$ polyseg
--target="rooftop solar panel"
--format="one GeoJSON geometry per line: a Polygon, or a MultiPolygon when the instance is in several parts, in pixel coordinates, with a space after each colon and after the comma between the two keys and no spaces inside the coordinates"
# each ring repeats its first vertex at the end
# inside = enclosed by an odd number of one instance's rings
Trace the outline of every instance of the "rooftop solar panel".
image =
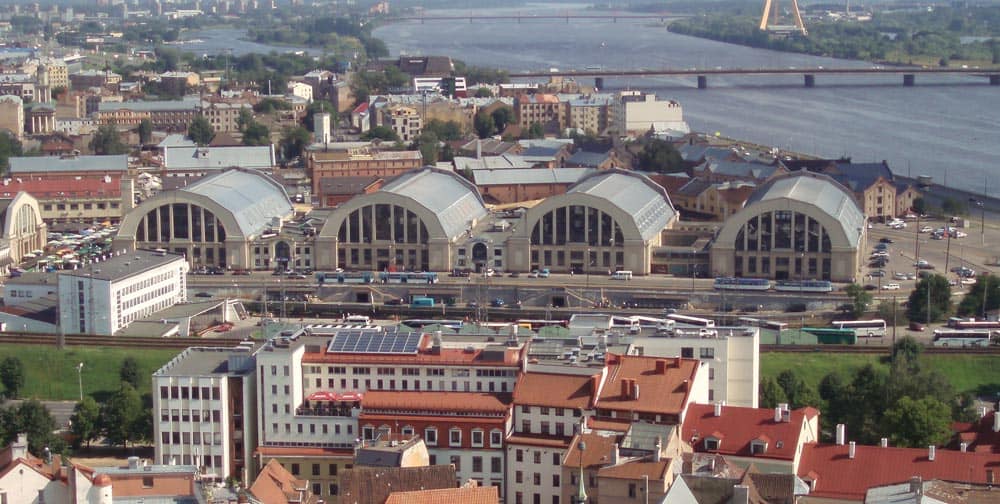
{"type": "Polygon", "coordinates": [[[333,337],[328,346],[328,352],[335,353],[408,354],[415,354],[418,350],[421,334],[412,332],[385,332],[369,330],[354,330],[338,331],[333,337]]]}

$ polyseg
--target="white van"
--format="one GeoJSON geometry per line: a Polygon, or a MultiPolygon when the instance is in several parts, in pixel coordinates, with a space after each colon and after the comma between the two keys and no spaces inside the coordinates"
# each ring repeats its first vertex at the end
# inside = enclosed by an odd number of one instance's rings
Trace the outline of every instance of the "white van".
{"type": "Polygon", "coordinates": [[[632,271],[628,270],[621,270],[611,273],[611,279],[616,280],[631,280],[633,276],[632,271]]]}

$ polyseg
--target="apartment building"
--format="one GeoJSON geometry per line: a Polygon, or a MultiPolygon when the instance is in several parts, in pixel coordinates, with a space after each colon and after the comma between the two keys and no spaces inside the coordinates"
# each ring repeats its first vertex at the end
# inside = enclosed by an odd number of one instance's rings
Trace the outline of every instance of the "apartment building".
{"type": "Polygon", "coordinates": [[[533,124],[537,123],[548,129],[555,129],[560,132],[566,127],[565,108],[556,95],[537,93],[535,94],[521,94],[515,101],[515,110],[518,124],[523,128],[528,128],[533,124]]]}
{"type": "Polygon", "coordinates": [[[156,461],[163,464],[195,465],[205,473],[221,480],[233,476],[249,482],[254,475],[250,463],[256,441],[255,414],[256,406],[254,379],[253,343],[230,348],[192,347],[185,350],[153,374],[154,453],[156,461]]]}
{"type": "Polygon", "coordinates": [[[21,139],[24,134],[25,117],[24,114],[24,103],[21,97],[16,95],[2,94],[0,97],[0,131],[5,130],[11,133],[15,139],[21,139]]]}
{"type": "Polygon", "coordinates": [[[238,119],[242,110],[247,110],[252,112],[252,107],[250,103],[244,100],[229,100],[225,101],[202,101],[200,108],[200,112],[208,121],[216,133],[223,132],[234,132],[239,131],[238,119]]]}
{"type": "Polygon", "coordinates": [[[189,124],[199,114],[200,100],[197,96],[186,96],[180,100],[172,101],[103,102],[99,103],[93,117],[100,124],[109,124],[133,127],[137,126],[144,120],[149,120],[153,125],[154,129],[172,132],[181,132],[186,131],[189,124]]]}
{"type": "Polygon", "coordinates": [[[611,122],[611,129],[621,136],[641,135],[652,130],[660,131],[665,130],[687,130],[687,126],[683,119],[683,108],[679,103],[673,100],[657,100],[656,95],[637,91],[620,91],[613,104],[613,118],[611,122]]]}
{"type": "Polygon", "coordinates": [[[398,175],[421,167],[423,163],[420,151],[383,151],[372,145],[363,146],[354,146],[340,150],[314,150],[309,152],[307,160],[307,170],[311,173],[313,194],[320,196],[313,201],[324,201],[321,189],[321,182],[323,178],[352,176],[370,176],[386,178],[398,175]]]}
{"type": "Polygon", "coordinates": [[[397,105],[392,105],[379,109],[379,124],[389,127],[399,138],[402,142],[411,142],[416,140],[420,136],[422,129],[422,119],[418,111],[412,107],[397,105]]]}
{"type": "Polygon", "coordinates": [[[614,95],[606,94],[596,94],[572,99],[568,103],[568,127],[589,134],[601,134],[611,126],[613,119],[613,114],[609,113],[612,109],[614,95]]]}

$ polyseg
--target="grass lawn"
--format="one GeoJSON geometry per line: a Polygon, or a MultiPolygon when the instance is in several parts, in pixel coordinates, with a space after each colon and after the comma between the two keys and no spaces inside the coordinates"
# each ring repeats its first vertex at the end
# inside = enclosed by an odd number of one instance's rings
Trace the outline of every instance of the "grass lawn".
{"type": "MultiPolygon", "coordinates": [[[[760,362],[760,377],[775,377],[784,370],[791,369],[814,387],[818,386],[819,381],[831,371],[841,370],[847,379],[851,377],[854,371],[869,363],[885,366],[879,363],[879,355],[869,354],[842,354],[819,352],[805,354],[799,353],[769,353],[761,353],[760,362]]],[[[926,355],[921,358],[927,367],[938,371],[948,378],[957,392],[973,392],[981,395],[990,394],[1000,389],[1000,357],[988,355],[926,355]]]]}
{"type": "Polygon", "coordinates": [[[101,347],[89,348],[73,346],[61,351],[49,346],[0,344],[0,356],[14,356],[20,359],[24,365],[26,373],[25,387],[20,396],[24,398],[34,398],[48,400],[79,400],[79,390],[77,365],[83,362],[82,377],[83,392],[100,400],[118,388],[120,382],[118,373],[123,360],[130,355],[138,362],[141,379],[139,393],[149,393],[151,385],[151,374],[176,355],[178,350],[143,350],[101,347]]]}

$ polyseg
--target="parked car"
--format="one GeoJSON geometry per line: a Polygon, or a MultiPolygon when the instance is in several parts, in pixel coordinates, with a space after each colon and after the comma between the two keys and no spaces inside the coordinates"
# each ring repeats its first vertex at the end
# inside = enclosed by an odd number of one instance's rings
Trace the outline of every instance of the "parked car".
{"type": "Polygon", "coordinates": [[[874,278],[879,277],[883,277],[887,276],[885,271],[880,269],[880,270],[871,271],[869,272],[869,276],[874,278]]]}
{"type": "Polygon", "coordinates": [[[204,298],[211,298],[212,294],[211,293],[202,291],[195,294],[195,297],[204,298]]]}
{"type": "Polygon", "coordinates": [[[893,279],[900,280],[905,280],[908,278],[907,277],[906,273],[900,272],[894,272],[893,275],[893,279]]]}
{"type": "Polygon", "coordinates": [[[538,270],[532,270],[528,275],[529,278],[537,278],[539,277],[539,273],[538,270]]]}
{"type": "Polygon", "coordinates": [[[893,240],[887,237],[884,237],[879,240],[880,245],[881,244],[889,244],[894,243],[893,240]]]}
{"type": "Polygon", "coordinates": [[[909,330],[914,331],[920,332],[924,331],[925,327],[924,325],[918,322],[910,322],[909,325],[909,330]]]}
{"type": "Polygon", "coordinates": [[[515,271],[509,273],[508,277],[513,278],[517,278],[520,276],[519,272],[515,271]]]}
{"type": "Polygon", "coordinates": [[[926,225],[920,227],[918,231],[921,233],[929,233],[933,231],[933,227],[926,225]]]}
{"type": "Polygon", "coordinates": [[[402,298],[391,298],[384,301],[383,304],[387,306],[399,306],[404,305],[406,304],[406,300],[402,298]]]}
{"type": "Polygon", "coordinates": [[[883,290],[900,290],[901,286],[897,283],[889,283],[883,286],[883,290]]]}

